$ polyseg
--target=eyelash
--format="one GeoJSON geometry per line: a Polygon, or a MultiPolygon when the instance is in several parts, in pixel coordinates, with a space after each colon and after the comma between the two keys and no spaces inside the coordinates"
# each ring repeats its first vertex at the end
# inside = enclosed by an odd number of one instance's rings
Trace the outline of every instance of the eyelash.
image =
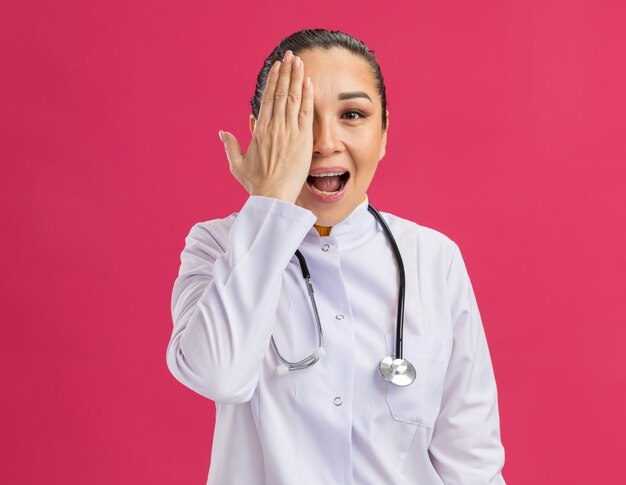
{"type": "Polygon", "coordinates": [[[354,114],[358,115],[358,118],[347,118],[349,121],[356,120],[360,118],[365,118],[366,116],[362,113],[358,111],[354,110],[352,110],[345,112],[343,115],[344,117],[349,114],[354,114]]]}

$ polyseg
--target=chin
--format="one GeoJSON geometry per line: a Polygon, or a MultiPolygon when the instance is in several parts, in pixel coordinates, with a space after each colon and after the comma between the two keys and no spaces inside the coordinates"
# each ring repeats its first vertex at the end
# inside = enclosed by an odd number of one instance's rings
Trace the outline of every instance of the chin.
{"type": "Polygon", "coordinates": [[[295,203],[300,206],[309,210],[317,217],[316,225],[327,227],[331,227],[341,222],[350,215],[350,214],[358,205],[363,197],[356,199],[356,195],[351,194],[351,190],[343,190],[338,195],[337,200],[325,200],[316,194],[312,194],[310,187],[304,187],[303,190],[295,203]]]}
{"type": "Polygon", "coordinates": [[[317,208],[319,207],[309,208],[317,217],[316,225],[327,227],[335,226],[347,218],[352,211],[353,207],[341,207],[336,207],[317,208]]]}

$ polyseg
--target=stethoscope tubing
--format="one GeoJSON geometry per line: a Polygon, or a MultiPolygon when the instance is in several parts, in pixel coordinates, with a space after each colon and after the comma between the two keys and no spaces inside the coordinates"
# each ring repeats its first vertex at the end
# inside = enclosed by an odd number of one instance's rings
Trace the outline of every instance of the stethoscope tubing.
{"type": "MultiPolygon", "coordinates": [[[[398,363],[405,368],[410,368],[408,376],[412,372],[412,378],[409,383],[415,379],[415,370],[411,364],[403,359],[403,332],[405,297],[405,274],[403,261],[399,249],[391,231],[383,217],[372,205],[368,203],[368,210],[375,218],[382,228],[394,254],[398,269],[399,284],[397,313],[395,358],[385,357],[381,362],[380,370],[386,380],[393,382],[396,377],[403,378],[403,372],[395,372],[398,363]]],[[[307,289],[311,302],[318,332],[318,349],[311,355],[297,362],[291,362],[284,358],[279,351],[272,334],[270,341],[272,349],[282,364],[279,368],[279,375],[282,367],[283,373],[294,370],[304,369],[311,366],[317,362],[321,356],[325,355],[323,344],[323,331],[314,295],[314,291],[310,279],[310,274],[304,257],[300,251],[296,250],[295,254],[298,259],[303,277],[305,280],[307,289]]],[[[409,385],[405,382],[397,385],[409,385]]]]}
{"type": "MultiPolygon", "coordinates": [[[[299,261],[302,274],[306,284],[308,294],[314,311],[313,312],[315,318],[318,331],[318,348],[323,348],[323,331],[314,295],[313,287],[310,281],[310,273],[305,258],[299,250],[296,250],[295,254],[299,261]]],[[[282,364],[293,370],[299,370],[313,365],[320,359],[314,354],[309,356],[297,362],[291,362],[285,359],[279,351],[272,335],[270,342],[272,347],[282,364]]]]}
{"type": "Polygon", "coordinates": [[[395,359],[403,359],[403,330],[404,318],[405,296],[405,272],[402,257],[394,237],[386,222],[380,213],[369,203],[368,210],[377,220],[385,232],[387,241],[391,246],[394,253],[398,268],[399,284],[399,291],[397,313],[396,338],[395,359]]]}

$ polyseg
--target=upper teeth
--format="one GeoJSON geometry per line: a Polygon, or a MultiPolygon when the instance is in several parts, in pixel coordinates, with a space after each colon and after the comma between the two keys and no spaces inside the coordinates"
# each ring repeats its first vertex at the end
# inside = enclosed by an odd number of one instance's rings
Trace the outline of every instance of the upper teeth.
{"type": "Polygon", "coordinates": [[[334,172],[325,173],[311,174],[312,177],[325,177],[336,176],[340,176],[346,173],[345,171],[343,172],[334,172]]]}

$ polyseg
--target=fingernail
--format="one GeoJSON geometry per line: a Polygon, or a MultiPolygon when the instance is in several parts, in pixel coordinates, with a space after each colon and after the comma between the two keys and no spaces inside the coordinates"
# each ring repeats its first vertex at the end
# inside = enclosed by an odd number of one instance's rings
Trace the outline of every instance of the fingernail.
{"type": "Polygon", "coordinates": [[[305,82],[305,87],[308,88],[311,86],[311,80],[309,76],[307,76],[305,82]]]}
{"type": "Polygon", "coordinates": [[[223,134],[222,130],[219,130],[218,133],[219,137],[222,142],[224,142],[223,135],[223,134]]]}

